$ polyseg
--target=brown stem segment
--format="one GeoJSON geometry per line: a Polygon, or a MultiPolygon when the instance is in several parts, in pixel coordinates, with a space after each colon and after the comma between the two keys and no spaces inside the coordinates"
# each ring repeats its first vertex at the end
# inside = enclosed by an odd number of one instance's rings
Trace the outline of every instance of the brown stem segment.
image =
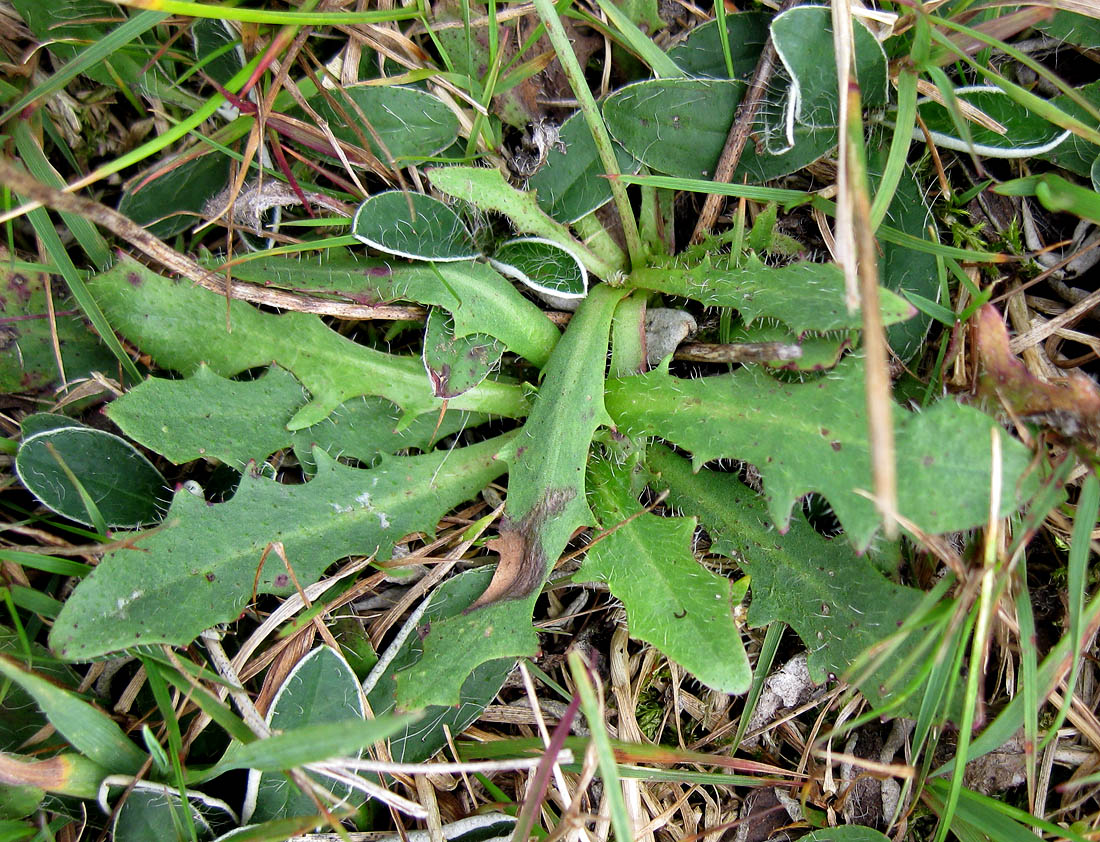
{"type": "MultiPolygon", "coordinates": [[[[741,157],[774,68],[777,55],[772,38],[769,34],[745,94],[738,107],[712,180],[719,183],[730,183],[741,157]]],[[[724,196],[708,194],[691,238],[691,243],[700,243],[713,226],[724,202],[724,196]]],[[[778,13],[783,12],[797,4],[797,0],[783,0],[778,13]]]]}
{"type": "Polygon", "coordinates": [[[228,281],[222,276],[207,269],[189,257],[181,253],[124,215],[100,203],[50,187],[39,181],[8,159],[0,156],[0,182],[22,197],[52,209],[80,216],[107,230],[164,267],[218,294],[284,309],[358,319],[415,319],[424,317],[423,307],[373,306],[307,296],[236,281],[228,281]]]}

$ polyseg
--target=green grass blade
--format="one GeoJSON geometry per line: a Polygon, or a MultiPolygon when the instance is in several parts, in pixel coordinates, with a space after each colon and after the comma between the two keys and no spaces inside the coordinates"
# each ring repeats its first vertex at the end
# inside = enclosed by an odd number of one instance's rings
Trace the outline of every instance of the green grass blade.
{"type": "Polygon", "coordinates": [[[918,756],[923,749],[933,726],[945,718],[945,699],[953,695],[949,690],[952,679],[957,677],[958,659],[948,654],[962,651],[965,647],[966,628],[958,629],[952,635],[949,628],[951,617],[945,615],[943,625],[930,631],[930,637],[944,641],[934,656],[931,670],[924,684],[924,694],[912,734],[912,740],[914,756],[918,756]]]}
{"type": "Polygon", "coordinates": [[[609,0],[595,0],[612,25],[619,33],[630,50],[634,52],[653,72],[657,78],[681,78],[686,76],[685,72],[643,32],[621,11],[617,5],[609,0]]]}
{"type": "Polygon", "coordinates": [[[871,209],[871,223],[873,230],[877,230],[886,216],[901,177],[907,166],[907,158],[917,111],[917,78],[913,73],[901,72],[898,77],[897,87],[898,109],[894,132],[888,154],[886,166],[878,185],[871,209]]]}
{"type": "MultiPolygon", "coordinates": [[[[161,667],[150,659],[142,657],[141,660],[144,667],[149,685],[164,722],[169,744],[169,761],[171,765],[172,777],[183,805],[188,803],[188,795],[181,759],[183,755],[182,735],[166,682],[161,673],[161,667]]],[[[182,809],[183,819],[192,842],[197,842],[198,838],[191,809],[182,809]]]]}
{"type": "Polygon", "coordinates": [[[612,179],[628,185],[638,185],[701,193],[708,193],[765,202],[774,201],[779,203],[787,210],[812,200],[813,194],[798,190],[762,186],[719,183],[709,180],[685,178],[670,176],[621,174],[612,179]]]}
{"type": "Polygon", "coordinates": [[[142,381],[142,376],[114,333],[110,325],[66,251],[46,210],[38,207],[27,214],[28,218],[51,258],[65,280],[77,304],[105,343],[121,364],[124,370],[135,383],[142,381]]]}
{"type": "MultiPolygon", "coordinates": [[[[1034,825],[1055,838],[1069,839],[1073,842],[1087,842],[1086,837],[1070,828],[1064,827],[1038,817],[1012,806],[1004,801],[964,789],[958,811],[959,818],[987,833],[989,838],[1004,842],[1034,842],[1039,838],[1026,827],[1034,825]]],[[[937,798],[942,799],[949,783],[943,781],[934,781],[929,783],[929,789],[937,798]]]]}
{"type": "MultiPolygon", "coordinates": [[[[97,533],[104,536],[108,534],[107,524],[105,519],[92,496],[87,490],[83,484],[52,443],[46,443],[46,449],[76,491],[90,523],[97,533]]],[[[75,520],[77,513],[74,509],[73,514],[75,520]]]]}
{"type": "MultiPolygon", "coordinates": [[[[933,16],[932,19],[936,24],[966,35],[993,47],[1011,57],[1017,62],[1029,68],[1041,78],[1045,79],[1100,123],[1100,110],[1078,91],[1050,71],[1048,67],[1036,61],[1027,54],[1012,46],[979,30],[953,20],[933,16]]],[[[941,44],[945,43],[942,34],[936,33],[941,44]]],[[[954,9],[956,14],[960,10],[954,9]]]]}
{"type": "Polygon", "coordinates": [[[570,670],[581,699],[581,706],[591,730],[591,738],[596,749],[597,760],[610,810],[611,824],[617,840],[634,840],[634,835],[623,794],[619,772],[614,753],[605,725],[602,710],[597,700],[595,689],[590,678],[589,669],[578,652],[572,649],[568,654],[570,670]]]}
{"type": "Polygon", "coordinates": [[[714,14],[718,29],[719,38],[727,73],[727,78],[734,79],[736,75],[732,60],[727,23],[726,12],[724,0],[717,0],[713,4],[714,14]]]}
{"type": "MultiPolygon", "coordinates": [[[[42,149],[34,139],[28,121],[22,120],[15,124],[14,135],[19,156],[27,170],[38,180],[57,189],[62,189],[66,186],[63,179],[50,163],[42,149]]],[[[60,212],[60,217],[93,264],[100,270],[106,269],[112,262],[111,252],[105,239],[88,219],[72,213],[60,212]]]]}
{"type": "MultiPolygon", "coordinates": [[[[987,68],[963,53],[959,53],[960,57],[988,81],[1002,90],[1012,100],[1025,108],[1046,119],[1054,125],[1069,131],[1090,143],[1100,145],[1100,131],[1063,111],[1055,105],[1007,79],[1003,76],[987,68]]],[[[1095,107],[1083,100],[1079,103],[1080,95],[1067,88],[1066,93],[1071,95],[1075,101],[1091,114],[1096,115],[1095,107]]],[[[933,36],[939,43],[958,52],[952,42],[941,33],[933,31],[933,36]]],[[[964,136],[969,144],[969,133],[964,136]]],[[[1008,46],[995,42],[1001,47],[1008,46]]]]}
{"type": "MultiPolygon", "coordinates": [[[[980,682],[984,677],[984,671],[981,666],[990,636],[990,631],[994,610],[995,570],[994,541],[988,534],[986,540],[984,566],[977,607],[977,614],[971,639],[969,670],[967,677],[955,757],[955,762],[965,769],[968,759],[971,739],[977,708],[980,682]]],[[[955,774],[952,779],[934,842],[944,842],[950,829],[962,789],[963,775],[955,774]]],[[[999,462],[998,431],[995,427],[990,433],[993,437],[994,466],[999,462]]],[[[958,651],[960,655],[965,647],[960,645],[958,651]]]]}
{"type": "Polygon", "coordinates": [[[1034,808],[1036,781],[1036,748],[1038,741],[1038,711],[1040,691],[1037,674],[1038,666],[1036,649],[1037,639],[1030,594],[1026,584],[1026,555],[1022,551],[1017,566],[1018,589],[1015,600],[1019,627],[1020,653],[1020,676],[1016,694],[1024,698],[1024,747],[1029,807],[1034,808]]]}
{"type": "Polygon", "coordinates": [[[1067,597],[1070,626],[1069,637],[1073,659],[1066,685],[1065,698],[1054,721],[1047,730],[1047,734],[1038,748],[1042,750],[1056,735],[1068,713],[1079,672],[1083,654],[1081,650],[1084,634],[1084,611],[1088,572],[1088,560],[1091,552],[1090,537],[1100,511],[1100,482],[1094,472],[1089,472],[1085,477],[1077,504],[1069,552],[1067,576],[1067,597]]]}
{"type": "Polygon", "coordinates": [[[81,578],[90,573],[93,568],[87,564],[69,559],[42,554],[3,548],[0,552],[0,561],[12,562],[21,566],[63,576],[81,578]]]}
{"type": "Polygon", "coordinates": [[[78,751],[92,761],[114,772],[136,773],[144,763],[147,756],[125,736],[120,727],[106,714],[79,698],[76,694],[58,687],[46,679],[26,670],[14,660],[4,655],[0,655],[0,674],[22,687],[35,701],[54,727],[78,751]]]}
{"type": "MultiPolygon", "coordinates": [[[[115,160],[101,166],[72,185],[69,189],[77,189],[97,181],[121,170],[139,163],[174,144],[215,114],[217,110],[226,100],[220,93],[216,93],[194,111],[185,119],[173,125],[170,129],[115,160]]],[[[249,63],[231,78],[225,87],[228,91],[236,92],[244,85],[264,58],[262,53],[253,58],[249,63]]]]}
{"type": "Polygon", "coordinates": [[[764,682],[768,677],[785,628],[785,623],[775,621],[768,625],[753,673],[752,683],[746,697],[732,745],[738,748],[743,739],[763,688],[764,682]]]}
{"type": "Polygon", "coordinates": [[[153,9],[161,13],[191,17],[264,24],[294,26],[337,26],[407,20],[416,16],[415,7],[375,11],[347,11],[323,12],[279,11],[237,7],[222,3],[200,3],[187,0],[120,0],[124,5],[153,9]]]}
{"type": "Polygon", "coordinates": [[[60,90],[78,75],[102,62],[113,53],[163,21],[169,15],[162,11],[145,11],[128,20],[91,45],[79,55],[68,62],[46,80],[18,100],[0,115],[0,124],[5,122],[31,104],[60,90]]]}
{"type": "MultiPolygon", "coordinates": [[[[934,240],[927,240],[886,225],[880,225],[875,234],[881,240],[922,252],[969,263],[979,262],[1002,263],[1013,258],[1002,253],[977,251],[950,246],[934,240]]],[[[835,203],[815,195],[811,199],[812,205],[833,217],[836,211],[835,203]]]]}
{"type": "MultiPolygon", "coordinates": [[[[618,175],[620,171],[615,151],[600,110],[592,94],[557,11],[550,0],[534,0],[535,7],[572,89],[591,132],[605,171],[609,175],[618,175]]],[[[629,198],[623,185],[612,178],[611,186],[613,198],[622,226],[632,265],[640,267],[643,263],[644,253],[637,225],[629,198]]]]}
{"type": "MultiPolygon", "coordinates": [[[[1001,711],[995,719],[972,744],[971,759],[995,750],[1005,743],[1019,730],[1024,720],[1024,701],[1018,693],[1001,711]]],[[[1045,692],[1054,685],[1056,677],[1062,674],[1063,664],[1072,657],[1071,638],[1067,633],[1051,650],[1040,666],[1037,675],[1037,685],[1045,692]]],[[[1095,595],[1082,612],[1082,626],[1091,629],[1100,619],[1100,595],[1095,595]]],[[[954,758],[936,769],[934,774],[939,775],[952,772],[958,760],[954,758]]]]}
{"type": "Polygon", "coordinates": [[[974,156],[973,140],[968,121],[963,115],[957,100],[953,83],[939,67],[933,65],[926,68],[926,71],[941,94],[943,106],[948,113],[958,135],[974,156]]]}

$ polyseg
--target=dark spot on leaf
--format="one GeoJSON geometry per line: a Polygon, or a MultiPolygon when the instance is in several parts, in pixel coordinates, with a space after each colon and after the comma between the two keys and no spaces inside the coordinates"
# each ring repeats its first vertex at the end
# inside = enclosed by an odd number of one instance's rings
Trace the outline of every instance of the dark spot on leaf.
{"type": "Polygon", "coordinates": [[[830,447],[835,451],[839,452],[842,448],[841,442],[837,441],[830,442],[830,447]]]}
{"type": "Polygon", "coordinates": [[[375,266],[367,269],[365,273],[367,277],[385,277],[391,275],[392,271],[389,267],[383,266],[375,266]]]}
{"type": "Polygon", "coordinates": [[[287,574],[278,574],[274,579],[273,584],[277,587],[285,587],[288,582],[288,578],[287,574]]]}
{"type": "Polygon", "coordinates": [[[828,428],[822,427],[820,429],[820,434],[824,437],[828,437],[828,436],[830,432],[828,428]]]}
{"type": "Polygon", "coordinates": [[[127,275],[127,280],[133,287],[138,287],[142,284],[142,280],[139,274],[135,272],[129,272],[127,275]]]}
{"type": "Polygon", "coordinates": [[[26,276],[16,273],[11,276],[9,283],[9,288],[16,294],[20,301],[25,302],[31,298],[32,292],[28,285],[26,276]]]}
{"type": "Polygon", "coordinates": [[[934,463],[934,457],[930,455],[926,455],[926,456],[922,458],[922,465],[925,467],[931,467],[934,463]]]}
{"type": "Polygon", "coordinates": [[[211,572],[207,572],[205,575],[205,579],[209,582],[214,582],[216,578],[215,574],[211,572]]]}

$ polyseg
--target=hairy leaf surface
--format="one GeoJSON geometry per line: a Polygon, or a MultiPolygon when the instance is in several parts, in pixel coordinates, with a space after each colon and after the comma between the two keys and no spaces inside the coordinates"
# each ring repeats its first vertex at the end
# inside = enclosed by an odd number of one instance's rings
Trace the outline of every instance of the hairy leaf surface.
{"type": "Polygon", "coordinates": [[[292,486],[248,474],[242,478],[237,494],[228,502],[211,506],[186,490],[178,491],[161,528],[134,539],[133,546],[108,553],[92,574],[82,581],[65,604],[49,637],[53,650],[67,660],[87,659],[133,646],[160,643],[184,646],[202,631],[218,623],[233,621],[248,603],[255,586],[259,593],[289,594],[295,589],[281,558],[271,552],[258,576],[261,556],[271,542],[281,542],[300,585],[311,584],[333,561],[356,552],[388,558],[394,542],[412,531],[432,532],[443,513],[476,493],[505,470],[505,463],[496,456],[505,441],[499,438],[454,451],[388,459],[370,471],[345,467],[317,450],[318,475],[307,484],[292,486]]]}
{"type": "Polygon", "coordinates": [[[456,336],[483,333],[499,339],[510,350],[539,366],[544,365],[561,332],[537,306],[522,295],[500,274],[484,263],[465,261],[432,265],[389,262],[356,258],[348,252],[339,252],[322,260],[290,261],[282,257],[254,259],[234,266],[233,273],[237,279],[276,286],[292,290],[339,295],[361,303],[388,303],[396,301],[411,301],[448,310],[454,318],[456,336]]]}
{"type": "Polygon", "coordinates": [[[398,429],[401,412],[383,397],[363,396],[344,403],[319,424],[291,432],[286,429],[286,422],[309,398],[293,376],[276,365],[255,381],[237,381],[223,378],[202,364],[191,377],[180,380],[151,377],[108,405],[107,414],[132,439],[178,464],[201,458],[214,458],[240,470],[250,461],[261,462],[278,449],[293,446],[302,465],[312,466],[312,446],[318,447],[332,456],[372,464],[380,454],[394,454],[406,448],[424,449],[435,439],[445,437],[464,427],[483,423],[485,415],[448,410],[441,423],[438,412],[425,413],[398,429]]]}
{"type": "MultiPolygon", "coordinates": [[[[226,331],[226,300],[204,289],[171,281],[130,260],[122,260],[117,266],[93,279],[88,285],[117,331],[151,355],[159,365],[190,374],[205,361],[214,372],[226,376],[274,362],[291,371],[312,394],[312,401],[295,414],[286,426],[293,431],[319,422],[348,399],[366,394],[381,396],[400,406],[410,416],[438,409],[442,403],[425,389],[423,368],[419,358],[390,355],[358,344],[328,328],[317,316],[296,312],[273,316],[238,300],[230,303],[228,318],[232,331],[226,331]]],[[[452,409],[468,409],[521,418],[528,409],[519,385],[488,381],[450,402],[452,409]]]]}
{"type": "Polygon", "coordinates": [[[398,703],[405,707],[458,703],[463,682],[475,667],[489,660],[533,654],[537,641],[530,622],[534,603],[550,569],[577,528],[594,523],[585,496],[585,472],[592,436],[599,425],[609,423],[603,400],[607,345],[614,308],[627,291],[598,285],[582,303],[545,369],[545,378],[530,416],[504,455],[510,466],[506,521],[496,546],[502,557],[489,588],[466,613],[434,623],[424,640],[424,654],[418,663],[398,675],[398,703]]]}
{"type": "MultiPolygon", "coordinates": [[[[763,478],[769,513],[780,530],[788,529],[791,507],[799,496],[815,490],[827,498],[856,548],[866,548],[880,522],[873,503],[859,492],[872,488],[861,358],[852,356],[820,380],[797,384],[780,383],[752,367],[727,375],[684,381],[670,376],[666,367],[638,376],[607,381],[606,408],[620,428],[632,434],[656,434],[692,452],[696,468],[715,458],[739,458],[754,463],[763,478]]],[[[965,529],[984,523],[988,516],[990,480],[990,434],[995,421],[973,409],[946,400],[922,413],[910,414],[895,406],[894,413],[900,512],[930,534],[965,529]]],[[[1007,516],[1032,495],[1038,479],[1028,471],[1030,453],[1020,442],[1002,436],[1003,474],[1000,516],[1007,516]]]]}
{"type": "MultiPolygon", "coordinates": [[[[837,265],[803,262],[780,267],[758,265],[735,269],[719,269],[705,263],[690,269],[644,268],[631,273],[630,284],[662,293],[692,298],[708,306],[735,307],[748,322],[760,318],[773,318],[783,322],[796,332],[859,329],[862,325],[860,312],[848,313],[846,305],[843,273],[837,265]]],[[[888,325],[905,320],[917,312],[908,302],[886,289],[880,289],[880,307],[884,323],[888,325]]]]}
{"type": "MultiPolygon", "coordinates": [[[[846,541],[826,539],[814,530],[800,512],[793,515],[787,533],[780,535],[770,523],[764,499],[741,483],[736,476],[704,470],[694,474],[690,461],[657,444],[649,449],[647,463],[656,476],[655,485],[671,489],[670,503],[699,517],[713,539],[712,550],[734,559],[750,574],[752,595],[748,613],[749,626],[759,628],[779,620],[791,626],[807,646],[810,677],[819,684],[831,675],[841,676],[859,655],[897,630],[923,595],[921,591],[889,582],[865,555],[857,555],[846,541]]],[[[878,705],[890,698],[878,689],[893,667],[889,665],[858,686],[872,703],[878,705]]]]}
{"type": "Polygon", "coordinates": [[[603,581],[626,607],[630,636],[650,643],[708,687],[722,693],[743,693],[749,688],[752,674],[732,609],[745,596],[747,581],[736,583],[701,566],[691,551],[696,519],[639,514],[643,509],[630,489],[629,472],[599,460],[589,465],[590,499],[603,530],[620,527],[591,547],[574,581],[603,581]]]}

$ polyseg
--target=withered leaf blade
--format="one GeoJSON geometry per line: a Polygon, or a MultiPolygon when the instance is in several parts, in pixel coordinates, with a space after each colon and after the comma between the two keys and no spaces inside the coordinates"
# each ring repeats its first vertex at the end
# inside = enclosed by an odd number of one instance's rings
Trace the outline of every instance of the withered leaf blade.
{"type": "Polygon", "coordinates": [[[498,537],[487,542],[487,546],[499,554],[499,562],[492,578],[486,589],[470,606],[468,612],[488,604],[513,596],[526,596],[537,584],[542,572],[533,570],[533,565],[529,564],[526,550],[527,542],[520,530],[512,528],[502,528],[498,537]]]}
{"type": "Polygon", "coordinates": [[[1000,401],[1009,411],[1019,418],[1048,427],[1067,439],[1079,441],[1095,449],[1100,441],[1100,390],[1092,379],[1080,372],[1070,371],[1063,382],[1047,383],[1035,376],[1011,353],[1007,328],[997,310],[991,305],[984,305],[974,317],[974,340],[981,368],[979,388],[981,392],[1000,401]]]}
{"type": "Polygon", "coordinates": [[[468,611],[502,600],[526,598],[541,586],[547,573],[546,555],[540,540],[542,529],[547,520],[560,514],[566,504],[576,496],[573,489],[549,489],[518,526],[506,518],[496,538],[486,543],[489,548],[499,553],[500,559],[493,577],[485,591],[470,607],[468,611]]]}

